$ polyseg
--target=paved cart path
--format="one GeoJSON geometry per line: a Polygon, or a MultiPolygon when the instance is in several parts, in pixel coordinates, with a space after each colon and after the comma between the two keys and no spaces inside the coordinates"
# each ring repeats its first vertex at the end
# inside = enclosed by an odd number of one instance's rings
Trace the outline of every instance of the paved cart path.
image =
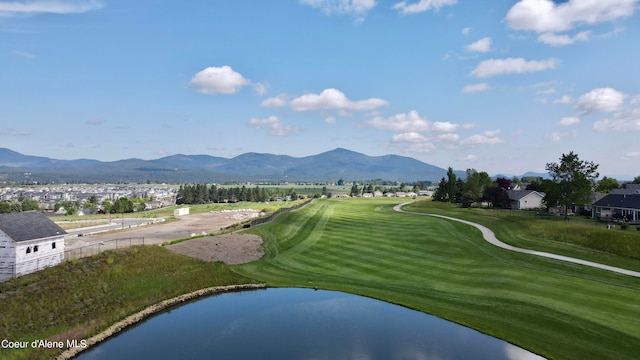
{"type": "Polygon", "coordinates": [[[402,210],[401,207],[409,203],[404,203],[394,207],[394,210],[398,212],[437,217],[459,222],[473,226],[481,231],[484,239],[491,244],[507,250],[549,258],[569,262],[606,270],[618,273],[635,277],[640,277],[640,272],[630,270],[593,262],[580,259],[555,254],[516,247],[505,243],[497,239],[493,231],[483,225],[465,220],[442,215],[414,212],[402,210]]]}

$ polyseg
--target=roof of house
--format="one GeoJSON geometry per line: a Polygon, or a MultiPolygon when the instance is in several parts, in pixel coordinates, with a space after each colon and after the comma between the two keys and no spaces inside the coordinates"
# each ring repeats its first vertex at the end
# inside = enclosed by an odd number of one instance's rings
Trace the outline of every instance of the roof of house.
{"type": "Polygon", "coordinates": [[[538,192],[534,190],[507,190],[508,195],[510,200],[520,200],[525,197],[533,193],[537,193],[540,197],[544,197],[544,194],[538,192]]]}
{"type": "Polygon", "coordinates": [[[0,229],[12,239],[17,242],[57,236],[66,234],[68,233],[52,221],[45,215],[38,211],[28,211],[26,212],[20,212],[4,214],[0,214],[0,229]]]}
{"type": "Polygon", "coordinates": [[[624,184],[621,188],[617,189],[612,189],[611,192],[613,194],[628,194],[626,195],[633,194],[640,194],[640,184],[624,184]]]}
{"type": "Polygon", "coordinates": [[[640,209],[640,195],[609,194],[592,204],[593,206],[604,207],[623,208],[628,209],[640,209]]]}

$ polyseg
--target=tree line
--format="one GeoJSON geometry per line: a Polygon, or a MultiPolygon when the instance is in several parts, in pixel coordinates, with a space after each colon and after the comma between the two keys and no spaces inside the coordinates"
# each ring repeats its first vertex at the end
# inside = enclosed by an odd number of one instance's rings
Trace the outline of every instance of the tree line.
{"type": "MultiPolygon", "coordinates": [[[[499,177],[494,180],[485,172],[479,172],[473,168],[467,170],[465,179],[457,177],[452,168],[448,168],[447,175],[441,179],[432,199],[438,201],[456,203],[468,207],[475,203],[485,202],[494,207],[509,208],[510,202],[508,191],[517,185],[526,190],[534,190],[544,194],[543,203],[547,208],[560,206],[565,210],[574,205],[584,205],[590,203],[592,192],[606,193],[621,186],[616,179],[605,177],[598,182],[598,165],[591,161],[580,160],[579,156],[573,152],[561,156],[558,162],[547,163],[545,167],[551,178],[546,180],[540,177],[515,178],[511,179],[499,177]]],[[[633,183],[640,184],[640,176],[634,178],[633,183]]]]}
{"type": "Polygon", "coordinates": [[[260,202],[273,201],[279,198],[287,198],[291,200],[295,200],[299,197],[293,188],[287,190],[279,189],[266,189],[258,186],[252,187],[248,187],[244,185],[240,187],[224,187],[215,185],[199,184],[186,184],[179,187],[176,198],[176,204],[200,204],[211,203],[234,202],[244,201],[251,202],[260,202]]]}

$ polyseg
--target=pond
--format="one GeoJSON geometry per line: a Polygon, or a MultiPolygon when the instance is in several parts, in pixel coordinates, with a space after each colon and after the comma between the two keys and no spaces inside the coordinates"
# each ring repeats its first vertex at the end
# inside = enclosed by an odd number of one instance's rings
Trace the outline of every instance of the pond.
{"type": "Polygon", "coordinates": [[[81,354],[77,359],[259,359],[470,359],[542,359],[536,355],[511,344],[448,321],[403,307],[365,297],[331,291],[289,288],[272,288],[265,290],[246,291],[211,296],[159,314],[81,354]]]}

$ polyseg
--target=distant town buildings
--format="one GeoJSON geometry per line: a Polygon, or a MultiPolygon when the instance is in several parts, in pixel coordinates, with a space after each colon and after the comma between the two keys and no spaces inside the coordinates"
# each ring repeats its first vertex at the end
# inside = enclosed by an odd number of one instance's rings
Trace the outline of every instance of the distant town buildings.
{"type": "Polygon", "coordinates": [[[122,197],[131,199],[136,197],[150,199],[146,204],[146,209],[154,209],[175,204],[176,195],[178,190],[177,187],[166,186],[138,185],[56,185],[54,186],[13,186],[0,188],[0,201],[6,201],[11,202],[25,199],[29,199],[37,201],[41,209],[47,211],[53,211],[56,204],[64,202],[77,202],[81,207],[94,197],[98,205],[106,201],[112,202],[122,197]]]}

